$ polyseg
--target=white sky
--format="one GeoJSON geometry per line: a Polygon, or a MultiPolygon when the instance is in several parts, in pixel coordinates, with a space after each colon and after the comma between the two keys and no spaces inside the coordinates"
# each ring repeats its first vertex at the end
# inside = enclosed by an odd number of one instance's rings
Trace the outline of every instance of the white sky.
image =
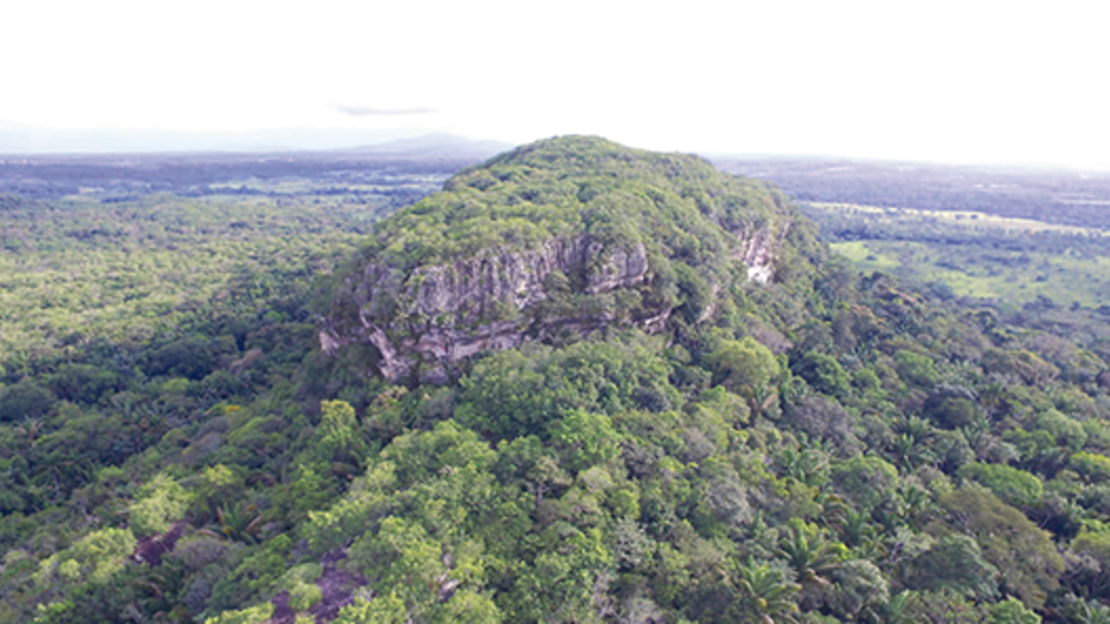
{"type": "Polygon", "coordinates": [[[816,154],[940,161],[1055,164],[1110,169],[1110,34],[1110,2],[839,1],[617,2],[565,0],[541,3],[518,0],[245,2],[197,0],[187,2],[12,0],[0,12],[0,120],[56,128],[120,128],[200,131],[239,131],[276,128],[404,128],[520,143],[558,134],[587,133],[650,149],[725,153],[816,154]]]}

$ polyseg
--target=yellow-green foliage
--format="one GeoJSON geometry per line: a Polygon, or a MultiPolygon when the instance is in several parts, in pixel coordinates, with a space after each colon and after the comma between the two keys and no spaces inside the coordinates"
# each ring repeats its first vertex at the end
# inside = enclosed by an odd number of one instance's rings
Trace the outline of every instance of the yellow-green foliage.
{"type": "Polygon", "coordinates": [[[443,560],[442,546],[419,525],[391,516],[383,520],[376,535],[367,534],[352,544],[349,552],[351,560],[363,566],[376,581],[374,588],[380,594],[395,593],[402,598],[408,609],[423,613],[435,603],[439,584],[437,580],[446,572],[443,560]]]}
{"type": "Polygon", "coordinates": [[[972,462],[961,467],[958,473],[961,478],[974,480],[986,487],[1003,501],[1010,505],[1025,506],[1032,505],[1040,501],[1043,491],[1043,484],[1039,478],[1027,472],[1006,465],[972,462]]]}
{"type": "Polygon", "coordinates": [[[1069,462],[1069,466],[1078,473],[1089,481],[1095,483],[1099,483],[1110,479],[1110,457],[1095,453],[1085,451],[1081,451],[1072,455],[1069,462]]]}
{"type": "Polygon", "coordinates": [[[378,461],[368,469],[366,476],[355,481],[349,494],[327,509],[308,512],[309,521],[306,528],[306,534],[312,546],[320,550],[325,550],[339,546],[350,536],[365,530],[367,520],[387,509],[390,503],[390,496],[397,486],[396,465],[389,461],[378,461]]]}
{"type": "Polygon", "coordinates": [[[753,389],[766,386],[779,372],[778,363],[770,350],[750,337],[745,337],[739,340],[725,340],[707,357],[707,362],[714,370],[721,383],[725,384],[728,388],[735,391],[744,388],[749,392],[753,389]]]}
{"type": "Polygon", "coordinates": [[[267,602],[256,606],[240,610],[224,612],[218,616],[205,619],[205,624],[262,624],[268,621],[273,613],[273,603],[267,602]]]}
{"type": "Polygon", "coordinates": [[[432,622],[446,624],[456,622],[465,622],[479,624],[496,624],[504,620],[504,616],[493,600],[488,595],[480,594],[468,589],[464,589],[453,595],[450,600],[443,604],[438,606],[432,616],[432,622]]]}
{"type": "Polygon", "coordinates": [[[991,610],[990,616],[987,620],[986,624],[1040,624],[1042,620],[1041,616],[1028,609],[1018,600],[1011,597],[994,605],[991,610]]]}
{"type": "Polygon", "coordinates": [[[218,489],[232,487],[240,481],[228,467],[220,464],[204,469],[202,475],[202,479],[207,486],[214,489],[218,489]]]}
{"type": "Polygon", "coordinates": [[[39,572],[35,575],[36,584],[43,587],[58,580],[72,584],[87,582],[97,584],[103,584],[126,565],[134,550],[137,542],[133,534],[127,529],[108,528],[89,533],[69,548],[49,557],[41,562],[39,572]]]}
{"type": "Polygon", "coordinates": [[[167,531],[172,523],[182,518],[193,498],[192,494],[174,480],[163,474],[159,474],[141,490],[139,500],[129,506],[128,510],[132,528],[140,535],[144,536],[167,531]]]}
{"type": "Polygon", "coordinates": [[[319,564],[307,563],[293,567],[277,581],[276,586],[277,590],[286,590],[289,594],[289,604],[297,612],[306,611],[322,599],[322,592],[316,582],[323,570],[319,564]]]}
{"type": "Polygon", "coordinates": [[[939,377],[932,359],[927,356],[907,350],[901,350],[895,353],[895,359],[899,376],[906,382],[924,386],[928,386],[936,383],[939,377]]]}
{"type": "Polygon", "coordinates": [[[551,439],[557,448],[562,447],[569,453],[568,466],[576,472],[613,459],[619,452],[619,438],[609,417],[603,414],[592,414],[582,410],[575,410],[551,425],[551,439]]]}
{"type": "Polygon", "coordinates": [[[1092,556],[1104,566],[1110,565],[1110,529],[1100,523],[1093,527],[1089,522],[1071,542],[1071,548],[1077,552],[1092,556]]]}
{"type": "Polygon", "coordinates": [[[444,184],[444,191],[400,212],[378,228],[373,250],[383,253],[385,261],[396,265],[433,264],[490,249],[528,247],[555,238],[588,232],[608,243],[627,247],[635,243],[673,247],[670,251],[691,251],[705,259],[724,247],[723,233],[703,218],[707,215],[733,231],[759,223],[778,211],[781,198],[761,182],[722,175],[702,158],[675,154],[658,154],[630,149],[596,137],[563,137],[527,145],[493,159],[480,167],[460,173],[444,184]]]}
{"type": "Polygon", "coordinates": [[[342,609],[334,621],[335,624],[405,624],[408,618],[404,600],[399,597],[395,591],[391,591],[387,594],[379,594],[369,601],[361,597],[356,597],[353,603],[342,609]]]}

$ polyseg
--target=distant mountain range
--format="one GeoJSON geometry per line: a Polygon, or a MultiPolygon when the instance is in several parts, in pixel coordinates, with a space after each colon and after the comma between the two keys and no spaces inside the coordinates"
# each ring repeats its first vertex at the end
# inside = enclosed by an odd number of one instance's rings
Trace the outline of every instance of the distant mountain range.
{"type": "Polygon", "coordinates": [[[429,156],[489,156],[510,149],[511,145],[494,141],[475,140],[444,133],[414,136],[414,132],[401,130],[329,129],[299,128],[237,132],[201,132],[153,131],[126,129],[57,129],[0,121],[0,154],[107,153],[230,152],[351,151],[376,154],[395,154],[429,156]]]}

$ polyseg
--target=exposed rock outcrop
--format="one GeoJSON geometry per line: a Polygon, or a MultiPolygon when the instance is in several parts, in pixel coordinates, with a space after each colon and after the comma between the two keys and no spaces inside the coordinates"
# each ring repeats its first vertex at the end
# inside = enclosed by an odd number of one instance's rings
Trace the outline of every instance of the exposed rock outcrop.
{"type": "MultiPolygon", "coordinates": [[[[450,365],[484,350],[514,348],[529,340],[542,340],[557,330],[584,334],[612,323],[619,315],[593,314],[556,318],[538,318],[527,313],[538,304],[551,298],[544,283],[554,273],[581,279],[583,294],[598,295],[642,284],[650,279],[649,263],[643,244],[631,249],[606,250],[602,244],[585,235],[568,240],[552,240],[536,250],[488,255],[436,266],[419,267],[398,287],[398,270],[377,264],[367,265],[359,283],[351,285],[352,302],[358,309],[357,326],[342,327],[332,321],[325,322],[319,335],[323,350],[330,353],[355,340],[374,344],[381,357],[377,367],[383,376],[394,382],[407,378],[416,364],[424,364],[421,374],[425,382],[445,381],[450,365]],[[388,310],[395,320],[383,323],[382,312],[388,310]]],[[[649,333],[661,330],[670,312],[669,305],[633,322],[649,333]]]]}
{"type": "Polygon", "coordinates": [[[741,232],[737,237],[740,247],[738,258],[744,262],[747,268],[747,279],[756,283],[765,284],[771,281],[774,275],[774,259],[776,250],[782,245],[790,229],[790,222],[785,222],[777,235],[768,228],[761,228],[741,232]]]}
{"type": "Polygon", "coordinates": [[[719,311],[719,301],[739,279],[764,285],[774,279],[776,258],[790,230],[792,208],[782,195],[765,184],[721,174],[700,157],[645,153],[591,137],[563,137],[523,147],[449,180],[444,190],[380,224],[362,262],[344,277],[333,305],[320,329],[322,350],[332,354],[353,343],[372,344],[378,357],[370,364],[389,381],[446,382],[460,362],[484,350],[516,348],[528,341],[562,340],[612,326],[637,327],[650,334],[664,330],[678,310],[685,324],[707,322],[719,311]],[[734,275],[735,260],[745,263],[747,275],[734,275]]]}
{"type": "MultiPolygon", "coordinates": [[[[377,370],[392,383],[409,378],[419,364],[421,381],[435,383],[446,382],[453,364],[485,350],[515,348],[528,341],[543,340],[559,332],[571,332],[582,336],[619,320],[619,313],[598,313],[541,319],[527,312],[550,298],[544,283],[555,272],[568,276],[580,275],[584,283],[582,293],[598,295],[647,283],[652,276],[644,246],[606,251],[600,243],[583,236],[568,240],[552,240],[536,250],[516,253],[491,254],[448,264],[417,268],[398,289],[398,270],[377,264],[368,265],[351,293],[358,310],[357,325],[344,327],[328,320],[320,331],[321,348],[330,355],[351,342],[368,342],[380,353],[377,370]],[[382,322],[381,311],[389,309],[401,322],[382,322]]],[[[749,282],[768,283],[774,274],[774,253],[786,233],[762,229],[740,234],[737,258],[746,263],[749,282]]],[[[627,320],[650,335],[664,329],[673,307],[663,306],[627,320]]]]}

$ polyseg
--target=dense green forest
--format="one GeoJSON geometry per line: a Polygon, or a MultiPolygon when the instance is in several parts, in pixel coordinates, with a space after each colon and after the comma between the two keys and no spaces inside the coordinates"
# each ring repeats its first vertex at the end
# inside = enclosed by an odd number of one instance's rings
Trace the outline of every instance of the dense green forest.
{"type": "MultiPolygon", "coordinates": [[[[6,196],[0,201],[0,376],[0,620],[16,622],[991,622],[1110,622],[1110,345],[1098,310],[1039,302],[1002,308],[971,304],[936,284],[859,271],[816,239],[816,230],[769,184],[718,174],[697,158],[650,155],[582,137],[522,148],[458,175],[436,194],[376,224],[394,204],[357,198],[150,195],[127,203],[6,196]],[[389,384],[366,371],[373,347],[351,343],[332,356],[321,353],[316,332],[340,285],[368,257],[415,265],[554,236],[585,221],[646,244],[653,272],[638,294],[675,308],[663,329],[650,335],[619,319],[580,336],[567,334],[469,358],[457,378],[443,385],[389,384]],[[715,258],[748,223],[774,217],[793,223],[774,252],[775,278],[765,285],[748,280],[744,265],[715,258]],[[635,211],[582,212],[580,177],[601,167],[635,211]],[[483,225],[464,237],[436,219],[453,213],[483,225]],[[528,235],[497,239],[503,228],[528,235]]],[[[574,304],[583,286],[567,278],[551,306],[574,304]]]]}

